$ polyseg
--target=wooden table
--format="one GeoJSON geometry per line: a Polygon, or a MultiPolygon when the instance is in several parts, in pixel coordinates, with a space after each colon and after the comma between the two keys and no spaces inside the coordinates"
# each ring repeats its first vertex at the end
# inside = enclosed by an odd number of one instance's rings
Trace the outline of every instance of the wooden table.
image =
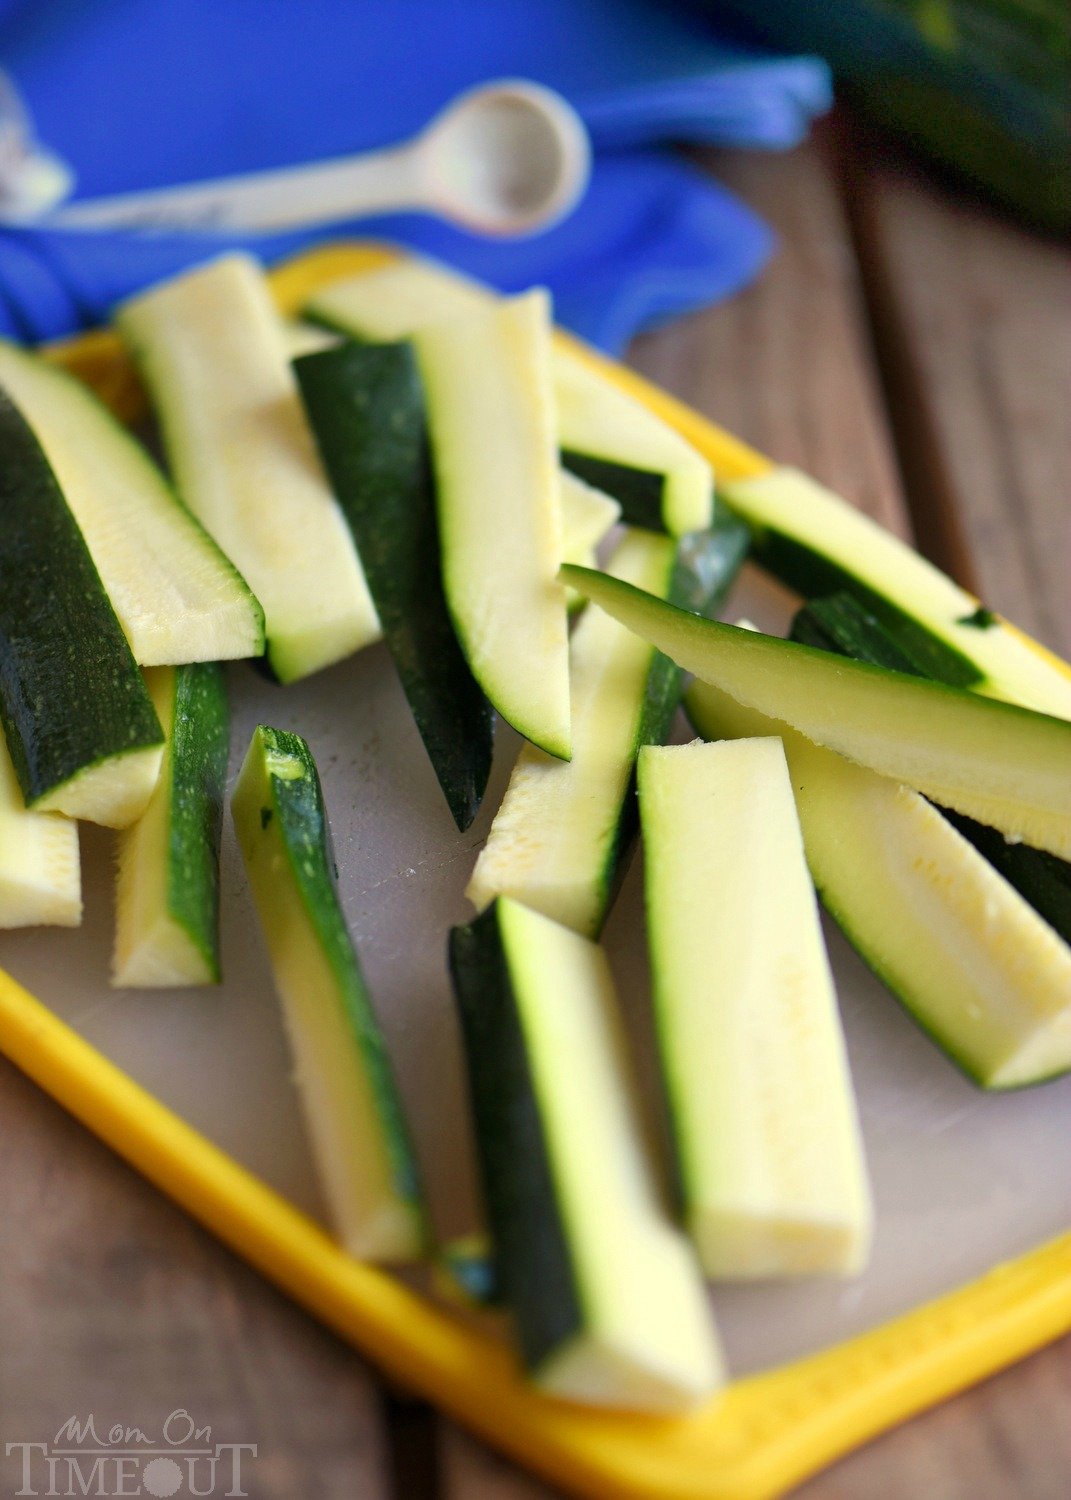
{"type": "MultiPolygon", "coordinates": [[[[636,365],[777,459],[798,463],[905,535],[995,607],[1063,653],[1071,653],[1068,409],[1071,316],[1064,252],[941,190],[869,140],[834,123],[813,143],[787,156],[710,155],[709,167],[775,224],[782,246],[760,283],[731,302],[637,341],[636,365]]],[[[271,1500],[552,1500],[552,1492],[499,1460],[421,1405],[386,1390],[362,1360],[292,1305],[106,1150],[10,1066],[0,1059],[0,1440],[43,1443],[73,1410],[153,1430],[175,1407],[186,1407],[221,1440],[259,1444],[248,1493],[271,1500]]],[[[1071,1491],[1071,1341],[1066,1340],[849,1457],[797,1491],[810,1500],[1064,1500],[1071,1491]]],[[[0,1448],[0,1494],[15,1494],[19,1473],[0,1448]]]]}

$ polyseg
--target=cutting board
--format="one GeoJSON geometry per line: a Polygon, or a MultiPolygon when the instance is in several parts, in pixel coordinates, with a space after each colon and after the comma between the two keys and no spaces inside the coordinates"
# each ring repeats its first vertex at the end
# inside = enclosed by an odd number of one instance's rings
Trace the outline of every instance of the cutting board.
{"type": "MultiPolygon", "coordinates": [[[[1071,1077],[1018,1093],[987,1096],[966,1080],[923,1035],[826,917],[825,928],[845,1025],[875,1198],[876,1230],[872,1263],[863,1278],[720,1288],[711,1295],[733,1374],[752,1373],[843,1340],[959,1285],[1071,1225],[1071,1077]]],[[[473,915],[463,892],[520,741],[511,730],[498,733],[494,781],[476,826],[459,835],[448,813],[385,647],[380,646],[285,690],[242,663],[229,668],[232,727],[231,786],[257,722],[304,734],[320,766],[345,910],[391,1050],[441,1233],[459,1233],[474,1226],[477,1217],[458,1032],[445,962],[448,927],[473,915]]],[[[222,890],[223,986],[201,990],[117,991],[109,986],[114,890],[114,834],[82,825],[86,914],[81,930],[31,929],[0,936],[0,963],[84,1037],[239,1161],[319,1220],[325,1215],[308,1151],[264,946],[229,819],[224,830],[222,890]]],[[[605,933],[650,1105],[654,1078],[649,1037],[641,853],[636,853],[605,933]]],[[[766,629],[787,626],[784,596],[751,569],[730,600],[727,618],[745,614],[766,629]]],[[[682,718],[675,737],[689,737],[682,718]]]]}
{"type": "MultiPolygon", "coordinates": [[[[1019,1093],[987,1096],[966,1080],[920,1031],[826,918],[825,927],[844,1022],[875,1198],[876,1230],[872,1262],[862,1277],[716,1287],[710,1296],[734,1379],[780,1370],[770,1381],[743,1381],[722,1407],[683,1422],[631,1423],[596,1417],[530,1395],[499,1354],[482,1369],[486,1336],[436,1321],[469,1383],[455,1381],[422,1317],[374,1336],[322,1289],[328,1261],[344,1281],[344,1257],[321,1236],[305,1260],[266,1255],[223,1203],[207,1213],[201,1199],[136,1152],[141,1165],[314,1309],[488,1437],[558,1481],[589,1495],[766,1496],[876,1428],[1059,1331],[1071,1303],[1071,1254],[1063,1240],[1025,1278],[1022,1296],[1002,1296],[998,1319],[983,1294],[957,1302],[935,1377],[931,1314],[860,1339],[1062,1234],[1071,1224],[1071,1077],[1019,1093]],[[815,1370],[827,1381],[821,1418],[814,1397],[815,1370]],[[722,1455],[717,1481],[702,1465],[722,1455]],[[784,1399],[796,1390],[797,1425],[784,1399]],[[509,1397],[494,1388],[508,1370],[509,1397]]],[[[441,1235],[460,1234],[479,1222],[458,1030],[444,959],[448,929],[472,916],[463,891],[520,744],[516,734],[500,725],[492,784],[477,823],[460,835],[450,818],[385,648],[379,645],[302,683],[278,688],[244,663],[227,668],[232,714],[231,786],[258,721],[305,735],[320,766],[344,905],[396,1068],[441,1235]]],[[[113,991],[108,977],[113,925],[114,834],[82,826],[85,922],[80,930],[41,929],[0,934],[0,965],[71,1030],[311,1222],[329,1228],[310,1157],[264,947],[229,819],[225,822],[222,869],[223,985],[208,990],[113,991]]],[[[642,853],[636,851],[605,931],[647,1108],[657,1111],[642,897],[642,853]]],[[[79,1106],[77,1076],[94,1065],[82,1051],[60,1069],[37,1057],[29,1031],[12,1046],[10,1016],[0,1029],[0,1043],[122,1150],[140,1130],[135,1096],[105,1125],[106,1110],[79,1106]]],[[[764,629],[784,631],[796,600],[749,566],[729,601],[724,617],[748,616],[764,629]]],[[[267,1237],[287,1235],[283,1221],[265,1194],[261,1215],[267,1237]]],[[[385,1279],[373,1272],[353,1295],[387,1294],[385,1279]]],[[[198,1146],[187,1151],[194,1178],[201,1169],[198,1146]]],[[[691,737],[682,716],[674,737],[691,737]]]]}

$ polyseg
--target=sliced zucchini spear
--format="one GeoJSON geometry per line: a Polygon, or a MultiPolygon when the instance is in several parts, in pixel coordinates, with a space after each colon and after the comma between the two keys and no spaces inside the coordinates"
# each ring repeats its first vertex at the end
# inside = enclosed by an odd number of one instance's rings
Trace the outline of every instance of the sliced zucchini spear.
{"type": "Polygon", "coordinates": [[[1000,617],[980,607],[978,601],[900,539],[806,475],[792,468],[776,468],[762,475],[719,485],[719,495],[751,528],[756,559],[807,598],[845,590],[866,606],[906,649],[926,676],[1064,718],[1071,718],[1071,668],[1037,646],[1000,617]]]}
{"type": "MultiPolygon", "coordinates": [[[[617,502],[563,468],[560,473],[562,491],[563,535],[562,560],[593,568],[598,566],[597,545],[620,519],[621,509],[617,502]]],[[[572,590],[566,590],[567,607],[571,616],[579,611],[585,602],[572,590]]]]}
{"type": "Polygon", "coordinates": [[[775,737],[717,744],[643,748],[638,771],[655,1018],[684,1216],[708,1276],[746,1279],[815,1273],[857,1273],[865,1264],[871,1238],[872,1212],[855,1104],[832,979],[804,854],[784,752],[775,737]]]}
{"type": "Polygon", "coordinates": [[[343,277],[318,289],[303,310],[303,315],[317,324],[369,339],[391,341],[409,338],[419,327],[444,319],[463,318],[478,313],[497,298],[494,289],[430,259],[410,256],[371,272],[343,277]]]}
{"type": "Polygon", "coordinates": [[[619,500],[628,523],[680,535],[709,527],[713,521],[714,481],[710,464],[675,431],[634,397],[619,389],[596,368],[568,349],[557,352],[554,367],[559,439],[564,465],[578,476],[619,500]]]}
{"type": "Polygon", "coordinates": [[[296,735],[261,725],[255,731],[234,792],[232,809],[239,842],[281,998],[312,1149],[333,1221],[344,1247],[355,1256],[382,1262],[418,1258],[427,1243],[426,1215],[418,1170],[390,1063],[339,903],[328,851],[326,818],[317,769],[306,742],[296,735]]]}
{"type": "Polygon", "coordinates": [[[504,897],[474,923],[451,933],[450,960],[460,1011],[480,1168],[503,1300],[514,1316],[525,1362],[536,1383],[549,1393],[579,1401],[655,1412],[688,1409],[711,1393],[721,1378],[720,1360],[695,1258],[660,1198],[636,1108],[608,963],[597,945],[504,897]]]}
{"type": "Polygon", "coordinates": [[[0,735],[0,929],[39,925],[77,926],[81,923],[82,911],[78,830],[76,822],[54,813],[41,813],[27,809],[2,732],[0,735]]]}
{"type": "Polygon", "coordinates": [[[1071,949],[937,809],[915,791],[816,745],[789,726],[741,704],[712,686],[695,682],[684,696],[688,713],[698,732],[708,738],[780,735],[784,744],[811,874],[823,902],[853,944],[933,1039],[978,1083],[993,1090],[1036,1083],[1071,1068],[1071,949]]]}
{"type": "Polygon", "coordinates": [[[281,682],[301,678],[380,638],[381,630],[350,534],[317,457],[288,360],[281,325],[262,271],[250,257],[233,253],[135,296],[118,310],[117,321],[153,398],[171,470],[182,498],[247,579],[265,611],[268,663],[281,682]]]}
{"type": "MultiPolygon", "coordinates": [[[[479,689],[458,646],[442,590],[434,491],[427,455],[423,392],[411,344],[363,344],[349,341],[295,360],[294,368],[327,471],[353,533],[380,619],[417,723],[458,827],[467,829],[479,807],[489,774],[492,749],[492,718],[487,700],[479,689]]],[[[560,471],[564,556],[584,561],[621,515],[618,503],[566,472],[560,471]]]]}
{"type": "Polygon", "coordinates": [[[811,600],[798,610],[792,620],[790,638],[802,644],[829,651],[891,670],[924,677],[928,674],[906,647],[870,610],[849,593],[840,593],[811,600]]]}
{"type": "MultiPolygon", "coordinates": [[[[1023,843],[1009,843],[1000,832],[954,812],[944,812],[954,825],[1065,940],[1071,942],[1071,863],[1023,843]]],[[[794,616],[791,638],[892,669],[925,674],[885,628],[852,595],[842,594],[812,601],[794,616]]]]}
{"type": "Polygon", "coordinates": [[[150,698],[84,540],[36,436],[11,400],[0,390],[0,667],[0,715],[10,757],[27,806],[42,812],[53,811],[115,827],[125,827],[144,811],[158,776],[164,738],[150,698]]]}
{"type": "Polygon", "coordinates": [[[409,344],[359,344],[351,341],[295,360],[294,369],[327,472],[354,537],[377,612],[415,720],[458,828],[467,828],[477,812],[487,784],[493,749],[493,718],[489,704],[475,680],[456,639],[443,592],[434,491],[428,457],[423,393],[413,351],[409,344]]]}
{"type": "Polygon", "coordinates": [[[136,660],[143,666],[258,656],[264,649],[264,614],[242,576],[179,499],[142,447],[86,386],[55,365],[0,340],[0,382],[33,427],[82,534],[136,660]]]}
{"type": "Polygon", "coordinates": [[[559,472],[561,488],[563,534],[562,560],[584,564],[584,560],[594,553],[595,549],[621,517],[621,508],[618,502],[602,491],[564,469],[559,472]]]}
{"type": "Polygon", "coordinates": [[[1071,856],[1071,723],[967,691],[833,655],[828,652],[693,616],[607,575],[567,564],[561,571],[566,582],[663,651],[687,671],[733,695],[740,703],[791,724],[809,739],[918,790],[939,803],[1062,857],[1071,856]]]}
{"type": "Polygon", "coordinates": [[[1026,844],[1011,843],[997,830],[947,809],[942,809],[945,817],[1031,905],[1045,921],[1049,923],[1065,942],[1071,943],[1071,864],[1066,860],[1026,844]]]}
{"type": "Polygon", "coordinates": [[[118,987],[175,987],[219,982],[219,850],[229,743],[229,715],[224,674],[218,663],[199,664],[151,669],[147,674],[148,686],[167,739],[160,777],[148,807],[136,823],[119,837],[113,982],[118,987]]]}
{"type": "MultiPolygon", "coordinates": [[[[562,340],[556,343],[552,354],[559,443],[566,468],[620,502],[627,523],[677,534],[708,528],[713,518],[713,476],[709,463],[668,424],[609,380],[583,352],[562,340]]],[[[429,260],[411,257],[377,271],[331,283],[316,293],[305,314],[323,324],[369,338],[390,340],[407,337],[424,324],[474,314],[496,296],[492,289],[429,260]]]]}
{"type": "Polygon", "coordinates": [[[465,317],[427,325],[416,331],[415,341],[426,400],[437,501],[444,591],[457,634],[475,679],[501,716],[547,753],[567,759],[571,753],[567,615],[564,590],[557,576],[562,553],[561,494],[553,430],[549,306],[545,292],[535,291],[513,300],[492,303],[465,317]]]}
{"type": "MultiPolygon", "coordinates": [[[[466,893],[479,911],[504,893],[592,938],[599,933],[611,898],[616,868],[636,822],[629,794],[639,746],[664,740],[680,699],[681,673],[664,655],[599,610],[588,611],[573,633],[570,650],[574,756],[565,764],[528,745],[523,746],[466,893]]],[[[729,589],[746,551],[746,530],[731,518],[724,526],[677,543],[662,535],[636,529],[627,531],[608,564],[611,574],[672,602],[703,610],[715,608],[729,589]]]]}

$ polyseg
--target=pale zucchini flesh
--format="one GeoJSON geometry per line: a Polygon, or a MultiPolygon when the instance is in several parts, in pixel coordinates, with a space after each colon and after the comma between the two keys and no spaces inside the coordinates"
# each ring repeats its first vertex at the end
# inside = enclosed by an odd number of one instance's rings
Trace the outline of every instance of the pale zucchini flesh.
{"type": "Polygon", "coordinates": [[[86,386],[60,368],[0,340],[0,380],[33,427],[83,535],[106,592],[137,662],[143,666],[256,656],[264,650],[263,613],[243,577],[177,496],[146,452],[86,386]]]}
{"type": "Polygon", "coordinates": [[[551,1395],[585,1403],[654,1412],[684,1411],[709,1396],[723,1378],[719,1352],[695,1257],[662,1200],[638,1114],[608,964],[596,944],[505,898],[471,925],[452,934],[451,961],[462,1021],[480,1165],[503,1298],[515,1320],[526,1364],[535,1383],[551,1395]]]}
{"type": "MultiPolygon", "coordinates": [[[[481,912],[497,895],[507,895],[588,937],[596,937],[606,914],[623,837],[623,814],[642,734],[649,680],[658,654],[650,645],[598,610],[588,611],[576,627],[570,643],[573,754],[569,763],[558,760],[530,745],[523,746],[465,894],[481,912]]],[[[661,597],[671,591],[677,550],[670,538],[637,529],[627,531],[607,564],[613,574],[661,597]]]]}
{"type": "Polygon", "coordinates": [[[565,758],[571,754],[567,616],[564,590],[557,577],[562,550],[561,491],[554,440],[549,361],[550,339],[549,310],[545,294],[538,291],[485,308],[465,318],[427,325],[414,337],[426,399],[440,535],[444,592],[459,639],[474,677],[501,716],[546,752],[565,758]]]}
{"type": "MultiPolygon", "coordinates": [[[[625,503],[625,519],[635,525],[664,529],[676,535],[707,528],[713,520],[713,476],[709,463],[668,424],[618,387],[566,342],[557,343],[552,354],[557,415],[557,436],[568,465],[595,486],[605,488],[625,503]]],[[[404,339],[426,324],[474,314],[496,296],[493,290],[444,266],[416,257],[362,275],[341,279],[317,291],[306,310],[307,316],[363,337],[384,340],[404,339]]]]}
{"type": "Polygon", "coordinates": [[[638,773],[655,1020],[684,1217],[707,1276],[738,1279],[859,1272],[866,1263],[872,1232],[872,1209],[855,1102],[833,984],[805,859],[784,752],[774,737],[719,744],[643,748],[638,773]]]}
{"type": "MultiPolygon", "coordinates": [[[[1008,843],[999,831],[945,809],[945,816],[1024,897],[1066,942],[1071,942],[1071,864],[1025,843],[1008,843]]],[[[792,618],[791,639],[897,670],[927,675],[898,639],[850,594],[842,593],[810,601],[792,618]]]]}
{"type": "Polygon", "coordinates": [[[62,816],[27,809],[3,734],[0,730],[0,930],[36,925],[79,926],[82,916],[78,824],[62,816]]]}
{"type": "Polygon", "coordinates": [[[1058,717],[1071,718],[1071,669],[1042,650],[997,615],[979,608],[978,601],[904,542],[808,476],[792,468],[781,467],[761,475],[720,484],[719,495],[753,530],[757,559],[808,598],[841,590],[853,593],[881,619],[920,648],[922,669],[933,676],[1058,717]]]}
{"type": "Polygon", "coordinates": [[[616,500],[565,470],[560,470],[562,517],[562,560],[583,564],[621,517],[621,507],[616,500]]]}
{"type": "Polygon", "coordinates": [[[385,1046],[338,901],[327,850],[326,816],[314,761],[301,737],[260,725],[254,735],[234,792],[232,811],[249,882],[264,933],[296,1067],[296,1076],[313,1154],[336,1231],[344,1247],[354,1256],[379,1261],[405,1261],[420,1257],[427,1244],[426,1214],[418,1170],[385,1046]]]}
{"type": "Polygon", "coordinates": [[[33,806],[36,811],[60,813],[71,819],[95,822],[110,828],[125,829],[138,819],[146,808],[158,781],[163,751],[163,744],[124,752],[78,772],[61,786],[34,799],[33,806]]]}
{"type": "Polygon", "coordinates": [[[125,988],[185,987],[219,982],[219,856],[223,797],[229,741],[226,689],[219,664],[201,663],[176,668],[164,667],[147,671],[147,684],[167,740],[159,780],[144,814],[119,837],[112,984],[125,988]]]}
{"type": "Polygon", "coordinates": [[[340,334],[326,327],[298,319],[284,318],[281,323],[284,345],[289,359],[293,361],[308,354],[320,352],[337,345],[340,340],[340,334]]]}
{"type": "MultiPolygon", "coordinates": [[[[561,486],[563,535],[562,546],[562,560],[590,567],[598,567],[597,546],[620,519],[621,508],[617,501],[562,468],[559,473],[561,486]]],[[[572,590],[566,590],[567,608],[572,615],[582,608],[584,601],[572,590]]]]}
{"type": "Polygon", "coordinates": [[[917,789],[936,802],[1063,858],[1071,856],[1071,723],[975,693],[855,661],[781,639],[698,618],[605,575],[567,565],[561,571],[566,582],[654,644],[687,671],[731,694],[741,703],[791,724],[809,739],[917,789]]]}
{"type": "Polygon", "coordinates": [[[262,270],[250,257],[231,254],[136,296],[120,308],[117,321],[150,390],[172,471],[181,497],[246,578],[264,609],[268,663],[281,682],[296,680],[341,659],[380,637],[380,627],[351,535],[324,474],[301,405],[279,321],[262,270]]]}
{"type": "Polygon", "coordinates": [[[996,870],[922,795],[813,744],[787,725],[742,705],[713,687],[696,682],[686,693],[687,712],[699,733],[712,738],[777,734],[784,742],[811,874],[822,900],[857,949],[920,1024],[975,1082],[994,1090],[1035,1083],[1071,1069],[1071,949],[996,870]]]}
{"type": "Polygon", "coordinates": [[[622,490],[627,518],[637,524],[663,528],[674,536],[710,527],[714,512],[714,477],[709,463],[690,444],[639,401],[612,384],[598,369],[564,348],[556,354],[554,369],[559,441],[567,465],[578,468],[583,477],[614,492],[614,468],[627,471],[621,477],[625,485],[656,481],[650,500],[637,500],[640,511],[629,505],[630,489],[622,490]]]}
{"type": "Polygon", "coordinates": [[[436,321],[473,316],[486,309],[498,296],[492,289],[445,266],[420,257],[408,256],[394,263],[366,273],[341,278],[318,289],[303,310],[306,317],[332,328],[358,336],[388,343],[410,338],[419,328],[436,321]]]}

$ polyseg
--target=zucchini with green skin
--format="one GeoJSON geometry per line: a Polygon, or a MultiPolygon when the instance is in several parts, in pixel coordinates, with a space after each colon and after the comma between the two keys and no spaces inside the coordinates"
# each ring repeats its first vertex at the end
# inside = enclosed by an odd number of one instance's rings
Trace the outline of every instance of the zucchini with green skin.
{"type": "Polygon", "coordinates": [[[723,1374],[695,1257],[663,1205],[636,1107],[609,968],[602,950],[577,934],[503,897],[472,925],[451,933],[450,962],[459,1006],[482,1182],[504,1303],[513,1314],[526,1367],[539,1388],[557,1397],[641,1411],[670,1412],[690,1408],[710,1394],[723,1374]]]}
{"type": "MultiPolygon", "coordinates": [[[[599,610],[587,611],[573,634],[570,649],[573,737],[573,757],[567,764],[525,744],[465,894],[480,911],[498,895],[508,895],[591,938],[599,933],[613,892],[615,872],[635,824],[631,792],[636,755],[642,745],[664,740],[680,699],[681,672],[669,659],[599,610]]],[[[716,609],[731,585],[746,551],[746,530],[731,519],[722,528],[674,543],[669,537],[636,529],[627,531],[608,564],[612,574],[676,604],[706,611],[716,609]]]]}
{"type": "Polygon", "coordinates": [[[554,369],[559,441],[565,466],[589,483],[606,491],[620,502],[626,522],[679,535],[708,528],[714,519],[714,477],[709,463],[689,443],[640,402],[608,381],[602,373],[564,349],[556,356],[554,369]]]}
{"type": "Polygon", "coordinates": [[[831,974],[808,872],[784,752],[777,738],[752,738],[731,743],[644,747],[639,756],[638,773],[654,1015],[683,1215],[707,1276],[738,1279],[861,1271],[870,1249],[872,1212],[855,1102],[831,974]]]}
{"type": "MultiPolygon", "coordinates": [[[[296,359],[294,369],[327,472],[354,535],[369,586],[413,713],[459,829],[467,828],[478,810],[490,769],[493,727],[490,709],[458,646],[442,591],[434,493],[427,455],[423,392],[410,344],[364,344],[351,341],[296,359]]],[[[584,560],[619,517],[617,503],[562,471],[563,551],[575,560],[584,560]]]]}
{"type": "Polygon", "coordinates": [[[464,831],[477,813],[486,787],[493,751],[493,719],[490,706],[475,680],[456,639],[443,593],[434,491],[428,457],[423,393],[413,351],[409,344],[345,344],[295,360],[294,369],[325,467],[354,537],[376,609],[415,720],[457,826],[464,831]]]}
{"type": "Polygon", "coordinates": [[[267,664],[281,682],[294,681],[341,659],[380,637],[381,630],[349,531],[319,463],[288,360],[281,326],[264,275],[253,259],[233,253],[135,296],[118,309],[117,324],[139,367],[156,409],[169,464],[181,497],[241,571],[264,608],[267,664]]]}
{"type": "MultiPolygon", "coordinates": [[[[710,527],[714,516],[713,476],[709,463],[668,424],[611,382],[565,342],[556,343],[552,355],[559,444],[565,466],[582,479],[619,501],[625,522],[678,535],[710,527]]],[[[392,340],[410,336],[417,329],[432,322],[470,316],[496,298],[494,290],[433,261],[409,257],[379,270],[333,282],[318,291],[305,310],[307,316],[324,325],[368,338],[392,340]]]]}
{"type": "Polygon", "coordinates": [[[296,1066],[296,1074],[311,1144],[331,1215],[342,1244],[352,1255],[381,1262],[417,1259],[428,1245],[427,1220],[419,1174],[390,1063],[339,903],[329,853],[325,810],[316,766],[305,740],[294,734],[260,725],[255,731],[233,795],[232,810],[239,843],[268,948],[296,1066]]]}
{"type": "Polygon", "coordinates": [[[894,671],[925,677],[927,673],[898,639],[863,605],[852,594],[840,593],[811,600],[797,611],[792,621],[789,638],[801,644],[829,651],[894,671]]]}
{"type": "Polygon", "coordinates": [[[0,447],[5,457],[0,476],[0,714],[8,750],[26,805],[41,812],[58,812],[115,827],[125,827],[143,812],[157,779],[164,737],[144,683],[78,527],[34,432],[8,397],[0,391],[0,447]]]}
{"type": "Polygon", "coordinates": [[[565,473],[617,499],[628,524],[651,530],[664,530],[662,522],[662,502],[665,476],[651,470],[628,466],[620,462],[598,458],[567,448],[561,448],[561,459],[565,473]]]}
{"type": "Polygon", "coordinates": [[[1071,949],[937,809],[915,791],[814,744],[790,726],[742,704],[712,686],[696,682],[686,691],[685,706],[695,729],[707,739],[779,735],[785,747],[810,871],[822,901],[855,947],[937,1044],[978,1084],[994,1090],[1034,1084],[1071,1069],[1071,949]]]}
{"type": "Polygon", "coordinates": [[[54,813],[42,813],[27,809],[4,738],[0,732],[0,930],[35,925],[78,926],[82,918],[82,908],[78,830],[76,822],[54,813]]]}
{"type": "Polygon", "coordinates": [[[813,741],[919,790],[931,799],[1026,842],[1064,857],[1071,853],[1071,723],[972,692],[886,670],[781,639],[698,618],[603,574],[567,565],[561,570],[564,580],[671,657],[679,666],[731,694],[742,704],[789,723],[813,741]]]}
{"type": "Polygon", "coordinates": [[[846,590],[875,615],[928,677],[1063,718],[1071,718],[1071,669],[1045,652],[994,613],[980,609],[978,601],[900,539],[800,471],[778,467],[760,476],[719,484],[718,494],[728,507],[750,525],[755,559],[807,599],[846,590]]]}
{"type": "Polygon", "coordinates": [[[218,663],[201,663],[149,669],[147,684],[167,739],[159,780],[148,806],[136,823],[119,837],[116,897],[116,926],[112,970],[113,985],[126,988],[177,987],[219,982],[219,860],[222,814],[229,745],[229,714],[224,674],[218,663]]]}
{"type": "Polygon", "coordinates": [[[0,340],[0,382],[34,430],[79,527],[136,660],[144,666],[259,656],[264,648],[263,612],[243,578],[178,497],[138,442],[85,385],[55,365],[0,340]]]}
{"type": "Polygon", "coordinates": [[[947,809],[940,809],[946,818],[1029,903],[1045,921],[1049,923],[1065,942],[1071,943],[1071,863],[1030,845],[1011,843],[997,830],[947,809]]]}
{"type": "Polygon", "coordinates": [[[571,751],[566,600],[557,576],[562,552],[561,490],[553,431],[549,307],[545,293],[536,291],[515,299],[493,303],[464,318],[426,325],[414,337],[425,396],[436,492],[444,592],[457,635],[476,681],[503,718],[548,753],[567,759],[571,751]]]}
{"type": "MultiPolygon", "coordinates": [[[[1066,941],[1071,942],[1071,863],[1023,843],[1009,843],[1000,832],[954,812],[943,810],[948,819],[1066,941]]],[[[794,616],[791,634],[793,639],[896,670],[919,672],[915,663],[886,630],[849,594],[812,601],[794,616]]]]}

